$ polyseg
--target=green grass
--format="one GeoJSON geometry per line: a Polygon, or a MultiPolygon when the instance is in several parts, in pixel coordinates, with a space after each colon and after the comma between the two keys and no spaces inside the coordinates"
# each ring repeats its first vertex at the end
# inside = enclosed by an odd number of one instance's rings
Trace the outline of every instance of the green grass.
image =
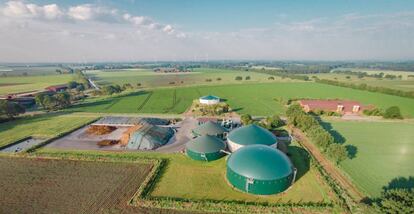
{"type": "MultiPolygon", "coordinates": [[[[268,80],[269,75],[253,72],[239,71],[223,69],[197,68],[191,73],[157,73],[147,69],[131,69],[99,71],[88,71],[87,74],[93,78],[97,83],[102,85],[109,84],[117,84],[122,85],[126,83],[129,83],[135,86],[137,83],[141,83],[143,87],[175,86],[182,86],[206,84],[208,85],[217,84],[239,83],[250,82],[261,82],[282,81],[281,78],[275,77],[276,80],[268,80]],[[236,81],[235,76],[241,76],[244,78],[250,75],[251,80],[236,81]],[[206,79],[211,79],[213,82],[206,82],[206,79]],[[170,82],[174,82],[176,84],[170,84],[170,82]],[[216,80],[221,77],[220,81],[216,80]]],[[[289,80],[282,80],[285,81],[291,81],[289,80]]]]}
{"type": "Polygon", "coordinates": [[[182,154],[175,154],[170,156],[170,160],[164,172],[151,193],[151,196],[158,197],[168,197],[192,199],[200,200],[201,199],[256,202],[282,203],[293,202],[329,202],[333,201],[329,197],[329,188],[321,179],[316,169],[309,167],[309,163],[299,151],[299,147],[295,146],[290,148],[293,158],[293,162],[298,168],[298,174],[301,174],[299,178],[289,190],[281,194],[269,196],[260,196],[243,193],[232,188],[227,182],[225,175],[226,169],[225,165],[226,163],[225,158],[208,163],[192,160],[182,154]]]}
{"type": "Polygon", "coordinates": [[[349,159],[341,163],[341,168],[347,173],[357,186],[371,196],[379,196],[383,186],[387,186],[391,180],[401,176],[403,177],[414,176],[414,122],[361,122],[339,121],[327,121],[332,125],[333,129],[340,133],[345,140],[345,145],[354,145],[357,149],[355,158],[349,159]]]}
{"type": "Polygon", "coordinates": [[[30,76],[8,77],[0,77],[0,95],[3,95],[13,93],[26,92],[30,91],[41,90],[47,87],[52,85],[63,84],[67,83],[73,79],[73,75],[69,74],[65,74],[61,75],[44,75],[30,76]]]}
{"type": "MultiPolygon", "coordinates": [[[[404,79],[400,80],[396,80],[380,79],[369,77],[365,77],[361,79],[355,75],[339,74],[331,73],[321,74],[317,74],[307,75],[310,77],[315,76],[321,79],[325,79],[334,80],[351,83],[356,84],[362,84],[364,83],[371,86],[381,87],[385,87],[405,91],[414,91],[414,78],[407,78],[408,74],[414,75],[414,72],[402,72],[384,71],[384,73],[388,73],[396,75],[402,75],[404,79]],[[350,79],[345,78],[349,75],[350,79]]],[[[376,73],[374,72],[366,72],[369,73],[376,73]]]]}
{"type": "Polygon", "coordinates": [[[144,93],[139,93],[122,97],[113,97],[98,101],[94,100],[77,107],[72,108],[73,111],[113,113],[170,113],[174,114],[183,113],[191,104],[192,100],[197,98],[202,95],[213,94],[225,99],[229,105],[240,113],[248,113],[254,115],[260,115],[283,114],[285,110],[280,100],[286,100],[290,98],[314,98],[333,99],[337,98],[355,100],[362,102],[364,104],[372,104],[384,109],[393,105],[399,106],[403,114],[410,117],[414,117],[414,100],[412,99],[352,89],[309,82],[280,82],[276,83],[236,84],[230,85],[203,86],[151,89],[144,93]],[[176,90],[176,102],[174,106],[173,98],[174,90],[176,90]],[[152,93],[147,103],[143,104],[146,99],[152,93]],[[142,105],[142,109],[137,109],[142,105]]]}
{"type": "Polygon", "coordinates": [[[25,137],[31,136],[45,138],[51,138],[56,136],[61,133],[71,130],[92,120],[96,118],[95,116],[91,116],[72,114],[44,114],[46,115],[30,116],[12,121],[3,123],[0,124],[0,146],[7,145],[25,137]]]}

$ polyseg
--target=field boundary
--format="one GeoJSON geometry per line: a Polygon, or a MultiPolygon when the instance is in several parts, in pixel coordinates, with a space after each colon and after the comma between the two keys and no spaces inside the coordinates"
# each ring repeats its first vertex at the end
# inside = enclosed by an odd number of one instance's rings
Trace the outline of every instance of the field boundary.
{"type": "Polygon", "coordinates": [[[138,108],[137,110],[139,111],[142,110],[142,109],[150,99],[153,94],[153,91],[150,91],[146,98],[141,104],[138,108]]]}
{"type": "Polygon", "coordinates": [[[334,209],[335,205],[333,202],[328,203],[324,202],[284,203],[252,202],[248,202],[236,200],[225,200],[227,201],[208,199],[191,199],[175,197],[161,197],[159,196],[155,197],[150,195],[157,182],[158,182],[167,166],[169,161],[168,159],[161,158],[154,166],[147,178],[130,201],[131,206],[135,206],[179,210],[193,211],[214,212],[239,213],[257,213],[280,212],[291,212],[299,210],[314,211],[320,211],[328,209],[334,209]]]}
{"type": "Polygon", "coordinates": [[[341,201],[343,206],[352,213],[365,213],[362,211],[367,211],[368,208],[363,206],[360,202],[366,198],[348,179],[337,169],[332,166],[328,168],[332,170],[328,170],[326,169],[327,165],[332,165],[332,163],[328,160],[320,153],[318,148],[312,144],[302,131],[295,127],[291,127],[292,134],[297,141],[302,147],[308,151],[320,174],[324,177],[328,184],[334,191],[341,201]],[[350,195],[349,191],[353,192],[354,196],[350,195]],[[360,197],[355,199],[355,196],[360,197]],[[336,173],[331,171],[336,171],[336,173]]]}

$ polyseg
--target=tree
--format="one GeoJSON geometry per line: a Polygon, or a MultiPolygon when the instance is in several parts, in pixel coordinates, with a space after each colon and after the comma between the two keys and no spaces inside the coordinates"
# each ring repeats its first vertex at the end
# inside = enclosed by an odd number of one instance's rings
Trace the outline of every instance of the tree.
{"type": "Polygon", "coordinates": [[[0,100],[0,115],[3,116],[3,115],[11,119],[20,114],[26,113],[25,112],[25,107],[15,102],[13,102],[6,100],[0,100]]]}
{"type": "Polygon", "coordinates": [[[412,190],[406,189],[393,189],[389,190],[385,190],[383,191],[379,200],[375,205],[375,206],[380,213],[388,213],[392,214],[405,213],[414,213],[414,193],[412,190]]]}
{"type": "Polygon", "coordinates": [[[347,151],[345,147],[341,145],[336,143],[333,143],[329,145],[328,150],[328,154],[337,164],[346,159],[347,159],[348,155],[347,156],[347,151]]]}
{"type": "Polygon", "coordinates": [[[44,96],[45,98],[46,94],[40,93],[41,94],[37,94],[35,97],[35,101],[37,105],[42,107],[42,108],[46,109],[44,101],[44,96]]]}
{"type": "Polygon", "coordinates": [[[250,80],[252,78],[250,76],[246,76],[245,79],[246,80],[250,80]]]}
{"type": "Polygon", "coordinates": [[[68,88],[71,89],[73,89],[77,87],[78,85],[79,84],[75,81],[70,81],[68,84],[68,88]]]}
{"type": "Polygon", "coordinates": [[[235,80],[239,81],[243,80],[243,77],[239,76],[237,76],[236,75],[235,80]]]}
{"type": "Polygon", "coordinates": [[[284,124],[280,117],[278,115],[274,115],[271,117],[267,117],[265,121],[266,121],[266,125],[267,124],[272,128],[277,128],[283,125],[284,124]]]}
{"type": "Polygon", "coordinates": [[[241,117],[241,121],[243,125],[247,125],[252,123],[253,120],[252,119],[251,115],[247,114],[243,114],[241,117]]]}
{"type": "Polygon", "coordinates": [[[56,102],[57,109],[58,108],[65,108],[69,106],[70,106],[71,103],[70,98],[70,94],[66,92],[61,92],[59,93],[58,93],[54,95],[56,102]]]}
{"type": "Polygon", "coordinates": [[[385,111],[383,115],[384,118],[389,119],[403,119],[402,115],[401,114],[400,110],[398,106],[392,106],[385,110],[385,111]]]}

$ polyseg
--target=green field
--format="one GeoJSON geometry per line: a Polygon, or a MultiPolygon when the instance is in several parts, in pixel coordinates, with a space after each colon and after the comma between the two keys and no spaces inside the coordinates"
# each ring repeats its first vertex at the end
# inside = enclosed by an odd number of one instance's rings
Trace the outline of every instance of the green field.
{"type": "Polygon", "coordinates": [[[192,199],[205,199],[229,201],[263,202],[276,203],[284,203],[291,202],[295,203],[306,202],[323,202],[327,203],[332,202],[331,193],[328,186],[321,179],[316,169],[310,166],[307,152],[298,146],[290,146],[289,151],[292,155],[294,164],[298,169],[298,179],[291,188],[284,193],[270,196],[260,196],[243,193],[232,188],[227,182],[225,176],[225,158],[208,163],[192,160],[181,154],[172,155],[165,171],[151,193],[151,196],[158,197],[168,197],[192,199]]]}
{"type": "Polygon", "coordinates": [[[50,138],[54,137],[63,132],[69,131],[86,123],[96,118],[95,116],[91,116],[72,114],[44,114],[46,115],[41,115],[18,119],[8,122],[0,123],[0,147],[14,142],[25,137],[33,136],[43,138],[50,138]]]}
{"type": "Polygon", "coordinates": [[[30,76],[8,77],[0,77],[0,95],[3,95],[12,93],[27,92],[31,91],[40,90],[52,85],[63,84],[67,83],[73,79],[73,75],[69,74],[63,74],[61,75],[40,75],[30,76]]]}
{"type": "MultiPolygon", "coordinates": [[[[129,83],[135,86],[138,82],[144,87],[176,86],[182,86],[206,84],[208,85],[215,84],[241,83],[250,82],[263,82],[282,81],[281,78],[275,77],[275,80],[268,80],[269,75],[253,72],[222,69],[196,68],[193,72],[185,73],[157,73],[147,69],[134,69],[112,70],[99,70],[87,71],[86,73],[100,85],[111,84],[117,84],[122,85],[126,83],[129,83]],[[250,80],[235,81],[235,76],[241,76],[244,78],[249,75],[252,79],[250,80]],[[206,79],[211,79],[211,82],[207,82],[206,79]],[[221,78],[221,80],[217,80],[217,78],[221,78]],[[169,83],[174,82],[174,85],[169,83]]],[[[282,80],[285,81],[291,81],[289,80],[282,80]]]]}
{"type": "Polygon", "coordinates": [[[121,113],[182,113],[190,106],[192,101],[203,95],[212,94],[224,98],[229,105],[240,113],[249,113],[253,115],[268,115],[276,113],[280,114],[285,112],[282,104],[281,99],[286,100],[290,98],[299,98],[350,99],[359,101],[365,104],[372,104],[382,108],[386,108],[393,105],[399,105],[403,114],[410,117],[414,117],[414,99],[400,97],[346,88],[309,82],[280,82],[278,83],[244,84],[189,87],[153,89],[148,91],[103,99],[91,99],[86,103],[69,110],[84,112],[121,113]]]}
{"type": "Polygon", "coordinates": [[[358,187],[370,196],[379,196],[381,190],[383,186],[387,186],[390,181],[398,177],[403,177],[407,178],[414,175],[414,122],[390,122],[386,121],[374,122],[328,121],[334,130],[338,132],[341,136],[336,138],[344,140],[346,145],[351,145],[356,147],[355,157],[347,160],[341,163],[341,167],[350,177],[358,187]]]}
{"type": "MultiPolygon", "coordinates": [[[[320,79],[324,79],[335,80],[348,83],[359,84],[366,84],[370,86],[383,87],[390,88],[398,90],[407,91],[414,91],[414,78],[405,79],[399,80],[379,79],[371,77],[365,77],[361,79],[359,78],[355,75],[339,74],[331,73],[324,73],[322,74],[317,74],[307,75],[310,77],[315,76],[319,78],[320,79]],[[345,78],[349,76],[350,77],[349,79],[345,78]]],[[[407,73],[412,73],[414,76],[414,72],[404,72],[407,73]]]]}

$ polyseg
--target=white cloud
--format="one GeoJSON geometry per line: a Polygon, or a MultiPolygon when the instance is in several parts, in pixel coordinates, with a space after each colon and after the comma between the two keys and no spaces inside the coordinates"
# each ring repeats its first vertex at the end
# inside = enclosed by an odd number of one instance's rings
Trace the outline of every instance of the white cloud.
{"type": "Polygon", "coordinates": [[[80,20],[83,21],[92,19],[94,17],[95,13],[90,4],[85,4],[83,5],[77,5],[79,6],[70,7],[68,12],[68,16],[76,20],[80,20]]]}
{"type": "Polygon", "coordinates": [[[7,17],[14,18],[35,18],[54,19],[58,18],[64,14],[56,4],[52,4],[41,6],[39,6],[35,4],[25,4],[24,2],[18,1],[10,1],[5,4],[5,5],[1,10],[2,14],[7,17]]]}

